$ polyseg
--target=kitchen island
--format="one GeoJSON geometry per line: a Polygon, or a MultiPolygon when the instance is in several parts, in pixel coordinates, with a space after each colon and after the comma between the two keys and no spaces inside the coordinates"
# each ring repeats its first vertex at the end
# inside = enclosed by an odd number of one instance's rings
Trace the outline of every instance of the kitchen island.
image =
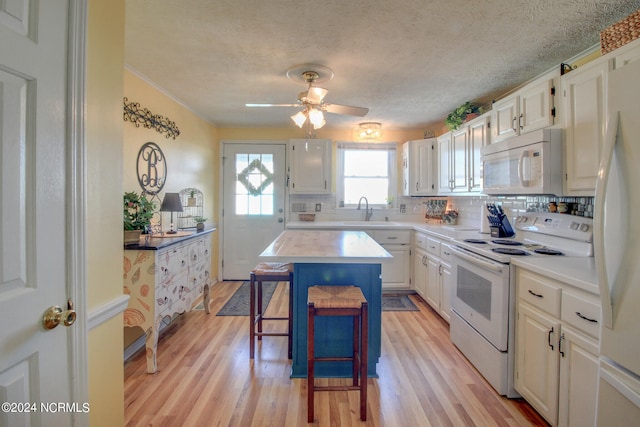
{"type": "MultiPolygon", "coordinates": [[[[294,264],[293,302],[293,358],[291,378],[307,377],[307,303],[308,287],[316,285],[353,285],[360,288],[368,302],[369,310],[368,340],[368,377],[377,377],[376,366],[381,353],[381,302],[382,296],[381,263],[392,261],[392,256],[364,231],[318,230],[286,230],[259,255],[260,260],[267,262],[285,262],[294,264]]],[[[318,317],[315,326],[315,339],[316,357],[331,355],[350,356],[352,349],[352,323],[349,317],[318,317]]],[[[351,377],[351,364],[347,362],[323,362],[316,365],[316,377],[351,377]]]]}

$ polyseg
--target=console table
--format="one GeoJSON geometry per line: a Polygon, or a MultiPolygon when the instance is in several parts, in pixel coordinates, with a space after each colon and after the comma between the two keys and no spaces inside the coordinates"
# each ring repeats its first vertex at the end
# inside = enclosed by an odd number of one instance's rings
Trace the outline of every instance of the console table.
{"type": "Polygon", "coordinates": [[[124,313],[124,327],[141,327],[145,334],[147,366],[147,373],[155,373],[157,369],[156,356],[159,330],[162,320],[175,314],[189,311],[196,300],[204,293],[204,307],[208,314],[209,306],[209,291],[211,284],[211,234],[216,228],[210,228],[203,231],[186,233],[182,232],[176,237],[141,237],[139,244],[125,245],[124,256],[124,293],[130,295],[128,306],[124,313]]]}

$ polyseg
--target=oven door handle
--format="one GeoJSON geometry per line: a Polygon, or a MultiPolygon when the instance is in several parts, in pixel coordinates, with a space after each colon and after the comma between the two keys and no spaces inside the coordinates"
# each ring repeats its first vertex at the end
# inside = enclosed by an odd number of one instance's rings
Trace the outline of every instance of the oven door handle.
{"type": "Polygon", "coordinates": [[[454,255],[474,264],[479,265],[487,269],[498,272],[502,272],[505,265],[498,263],[492,261],[488,259],[474,254],[465,250],[457,248],[456,246],[451,246],[451,249],[454,253],[454,255]]]}

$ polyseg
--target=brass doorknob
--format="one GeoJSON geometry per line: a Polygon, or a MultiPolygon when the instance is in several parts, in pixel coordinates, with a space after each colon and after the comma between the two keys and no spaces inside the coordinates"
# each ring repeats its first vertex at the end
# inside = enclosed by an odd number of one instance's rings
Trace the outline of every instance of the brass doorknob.
{"type": "Polygon", "coordinates": [[[59,306],[52,306],[48,308],[45,312],[43,316],[43,324],[44,328],[49,330],[56,328],[61,322],[65,326],[71,326],[75,322],[77,315],[74,309],[71,301],[68,301],[68,309],[64,310],[59,306]]]}

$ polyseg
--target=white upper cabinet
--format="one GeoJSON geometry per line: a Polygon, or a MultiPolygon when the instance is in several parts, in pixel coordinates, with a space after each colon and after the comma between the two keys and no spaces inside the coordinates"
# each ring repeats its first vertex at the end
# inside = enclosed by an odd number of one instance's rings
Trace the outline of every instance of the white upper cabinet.
{"type": "Polygon", "coordinates": [[[474,192],[478,192],[482,190],[482,173],[483,171],[481,159],[481,148],[489,144],[490,122],[490,113],[486,113],[469,123],[468,127],[469,133],[468,147],[469,155],[469,191],[474,192]]]}
{"type": "Polygon", "coordinates": [[[533,81],[511,95],[495,102],[492,107],[491,122],[491,143],[498,142],[514,136],[526,133],[553,125],[555,116],[554,102],[555,88],[554,77],[557,71],[545,75],[538,79],[533,81]]]}
{"type": "Polygon", "coordinates": [[[437,193],[436,184],[436,156],[437,142],[434,137],[429,139],[408,141],[403,144],[403,195],[408,196],[413,196],[434,195],[437,193]]]}
{"type": "Polygon", "coordinates": [[[610,54],[614,56],[614,65],[616,69],[620,68],[631,62],[633,62],[640,59],[640,38],[630,43],[617,49],[610,54]]]}
{"type": "Polygon", "coordinates": [[[313,140],[301,139],[301,140],[289,140],[289,150],[288,185],[290,194],[329,194],[331,191],[331,147],[332,145],[330,140],[313,140]]]}
{"type": "Polygon", "coordinates": [[[451,132],[447,132],[437,138],[438,148],[438,194],[449,194],[452,190],[452,184],[450,176],[451,174],[451,166],[452,158],[451,154],[452,138],[451,132]]]}
{"type": "Polygon", "coordinates": [[[482,175],[481,148],[489,142],[489,121],[490,113],[486,113],[481,116],[463,125],[457,130],[443,135],[438,138],[438,156],[439,175],[438,194],[461,193],[480,192],[482,188],[482,175]]]}
{"type": "Polygon", "coordinates": [[[451,157],[452,158],[450,179],[451,181],[451,192],[464,192],[468,191],[468,143],[469,135],[467,126],[463,126],[462,128],[452,132],[451,157]]]}
{"type": "Polygon", "coordinates": [[[561,77],[562,94],[564,102],[565,140],[565,195],[574,195],[593,196],[594,192],[605,133],[607,102],[606,90],[609,71],[614,63],[610,60],[604,59],[591,62],[566,74],[561,77]]]}
{"type": "Polygon", "coordinates": [[[492,142],[498,142],[519,134],[517,123],[517,120],[519,112],[519,96],[510,96],[494,103],[492,107],[492,114],[491,121],[492,125],[491,136],[492,142]]]}
{"type": "Polygon", "coordinates": [[[521,92],[519,105],[520,109],[518,117],[518,124],[521,134],[552,126],[554,122],[555,113],[553,104],[555,92],[554,83],[553,79],[544,79],[536,84],[526,86],[521,92]]]}

